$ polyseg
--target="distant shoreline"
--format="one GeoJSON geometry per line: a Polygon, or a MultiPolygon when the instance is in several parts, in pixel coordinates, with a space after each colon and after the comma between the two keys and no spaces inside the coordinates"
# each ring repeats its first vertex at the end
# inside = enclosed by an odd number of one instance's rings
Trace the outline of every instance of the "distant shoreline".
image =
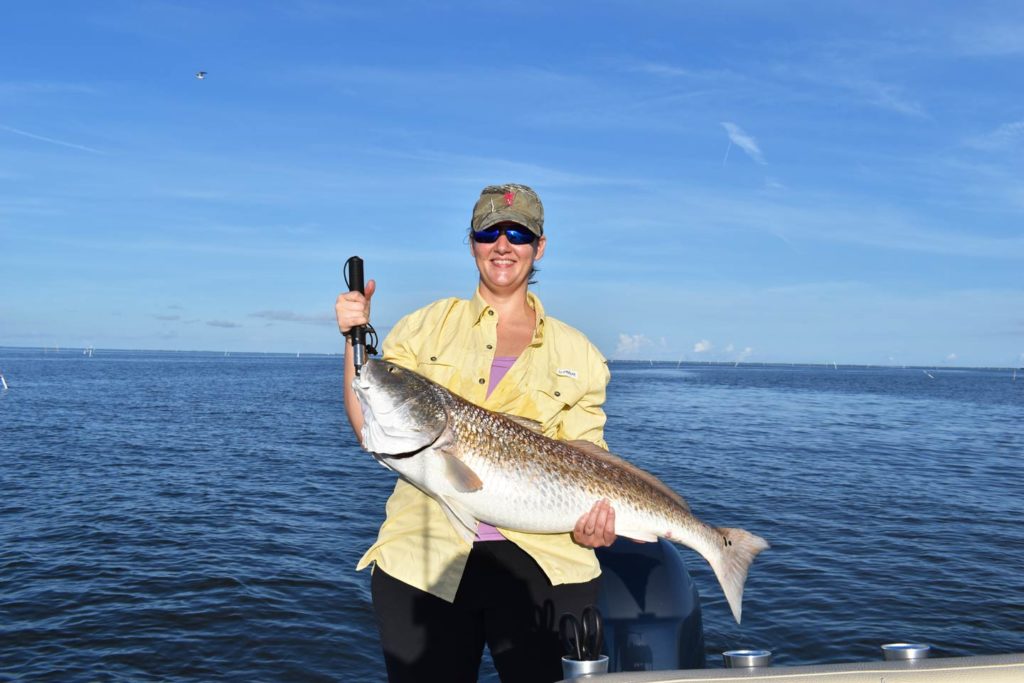
{"type": "MultiPolygon", "coordinates": [[[[878,364],[826,362],[822,363],[775,361],[709,361],[657,359],[626,359],[610,358],[608,362],[625,365],[688,367],[781,367],[804,368],[867,369],[945,370],[972,370],[1005,371],[1024,370],[1023,366],[962,366],[939,364],[878,364]]],[[[0,345],[0,352],[7,351],[27,352],[36,351],[43,355],[87,355],[87,351],[95,355],[112,354],[154,354],[206,356],[218,357],[233,356],[252,358],[266,357],[281,358],[344,358],[344,352],[330,353],[300,351],[295,353],[250,351],[220,350],[128,349],[116,348],[70,347],[10,346],[0,345]]]]}

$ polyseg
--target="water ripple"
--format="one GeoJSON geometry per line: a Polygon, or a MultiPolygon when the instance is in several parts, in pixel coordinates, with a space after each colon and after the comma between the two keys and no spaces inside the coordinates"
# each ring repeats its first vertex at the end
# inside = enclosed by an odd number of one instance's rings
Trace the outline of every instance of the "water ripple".
{"type": "MultiPolygon", "coordinates": [[[[0,450],[0,680],[110,681],[376,681],[382,676],[366,573],[354,573],[355,562],[376,535],[393,477],[361,451],[345,428],[340,398],[340,360],[176,354],[98,354],[92,358],[2,350],[0,356],[12,389],[0,396],[4,438],[0,450]]],[[[1024,386],[994,372],[934,371],[934,381],[915,371],[750,367],[735,368],[613,365],[607,437],[613,449],[660,476],[685,496],[698,514],[712,523],[743,526],[769,538],[773,548],[757,559],[746,589],[743,626],[736,626],[708,565],[689,550],[683,553],[701,593],[708,653],[754,645],[774,650],[779,664],[877,659],[880,642],[904,639],[931,642],[941,655],[1024,651],[1024,584],[1019,577],[1024,561],[1024,480],[1018,475],[1024,447],[1024,386]]]]}

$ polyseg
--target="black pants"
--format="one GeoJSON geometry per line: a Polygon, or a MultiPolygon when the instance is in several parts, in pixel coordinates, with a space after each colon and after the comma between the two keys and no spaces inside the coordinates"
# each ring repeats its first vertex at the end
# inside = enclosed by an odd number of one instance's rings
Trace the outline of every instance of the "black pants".
{"type": "Polygon", "coordinates": [[[485,642],[503,683],[539,683],[562,680],[561,657],[564,653],[558,634],[558,619],[564,611],[580,614],[584,606],[596,603],[599,579],[584,583],[552,586],[536,562],[512,542],[475,542],[453,604],[401,582],[375,567],[372,579],[372,596],[390,683],[476,682],[485,642]]]}

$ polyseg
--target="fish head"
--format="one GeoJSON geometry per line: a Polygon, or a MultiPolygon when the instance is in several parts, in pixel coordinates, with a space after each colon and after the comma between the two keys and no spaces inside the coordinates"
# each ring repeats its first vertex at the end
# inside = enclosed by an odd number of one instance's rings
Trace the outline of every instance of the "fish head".
{"type": "Polygon", "coordinates": [[[435,442],[447,426],[448,414],[440,393],[434,390],[437,386],[418,373],[386,361],[369,359],[362,369],[360,376],[353,381],[353,388],[360,403],[364,419],[362,434],[364,447],[373,453],[396,456],[411,455],[435,442]]]}

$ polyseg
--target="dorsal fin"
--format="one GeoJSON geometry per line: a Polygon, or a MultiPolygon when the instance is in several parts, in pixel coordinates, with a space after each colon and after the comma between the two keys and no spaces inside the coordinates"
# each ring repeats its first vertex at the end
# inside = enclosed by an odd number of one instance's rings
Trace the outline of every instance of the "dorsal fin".
{"type": "Polygon", "coordinates": [[[540,422],[519,416],[507,413],[498,413],[503,417],[538,434],[542,434],[543,430],[543,426],[540,422]]]}
{"type": "Polygon", "coordinates": [[[607,451],[591,442],[583,440],[565,442],[593,457],[625,469],[668,497],[687,511],[691,510],[685,500],[678,494],[653,475],[643,470],[629,462],[607,451]]]}

